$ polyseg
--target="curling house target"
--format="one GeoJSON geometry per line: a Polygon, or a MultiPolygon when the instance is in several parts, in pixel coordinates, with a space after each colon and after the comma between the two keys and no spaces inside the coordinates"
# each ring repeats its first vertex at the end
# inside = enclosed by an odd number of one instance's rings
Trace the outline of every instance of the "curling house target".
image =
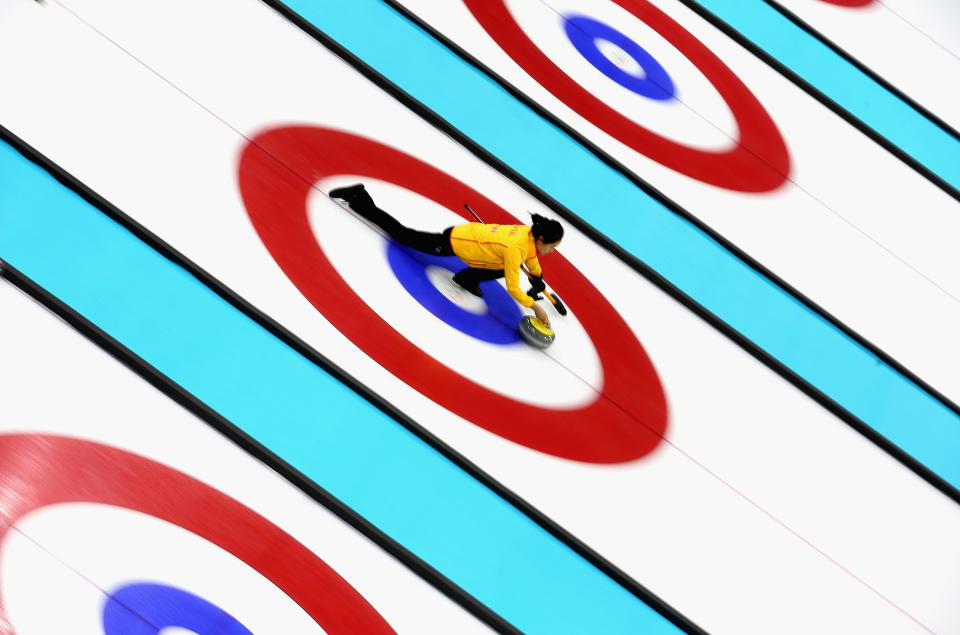
{"type": "MultiPolygon", "coordinates": [[[[93,442],[50,435],[0,435],[0,466],[0,479],[9,485],[0,491],[0,504],[6,523],[0,527],[0,541],[18,520],[36,510],[61,503],[92,502],[136,511],[183,528],[240,559],[279,588],[328,633],[394,633],[377,611],[354,589],[315,554],[266,519],[221,492],[185,474],[141,456],[93,442]],[[32,469],[25,473],[17,468],[27,459],[32,469]],[[268,543],[270,557],[263,557],[268,543]]],[[[201,599],[171,590],[143,589],[132,591],[131,599],[143,599],[143,593],[166,594],[169,600],[175,596],[178,609],[164,617],[182,623],[168,625],[186,627],[209,619],[220,610],[201,599]]],[[[104,617],[110,628],[122,625],[122,618],[111,609],[104,617]]],[[[231,635],[242,635],[241,631],[231,631],[231,635]]]]}
{"type": "MultiPolygon", "coordinates": [[[[667,138],[635,122],[588,91],[557,65],[529,37],[511,14],[504,0],[463,0],[473,16],[501,48],[536,81],[580,115],[628,147],[672,169],[707,183],[737,191],[760,192],[772,190],[782,185],[790,171],[790,160],[783,138],[767,112],[741,80],[710,50],[669,16],[645,0],[615,0],[617,4],[654,30],[694,64],[719,93],[733,114],[739,131],[739,139],[726,151],[702,150],[667,138]]],[[[597,38],[612,41],[637,59],[641,67],[664,84],[659,90],[666,94],[666,81],[657,69],[660,65],[639,45],[608,25],[585,16],[577,16],[574,28],[590,28],[586,35],[576,35],[574,43],[589,61],[603,65],[602,70],[619,83],[626,81],[623,72],[611,63],[600,61],[592,49],[597,38]]],[[[653,87],[644,81],[635,80],[634,88],[642,84],[649,93],[653,87]]]]}
{"type": "Polygon", "coordinates": [[[344,335],[390,372],[446,409],[501,437],[549,454],[586,462],[613,463],[639,459],[658,445],[668,424],[666,402],[658,376],[637,338],[597,289],[560,254],[551,255],[549,278],[552,285],[581,322],[599,356],[603,372],[603,389],[589,405],[573,409],[556,409],[530,405],[488,389],[443,364],[405,338],[364,302],[337,272],[315,240],[307,218],[306,200],[317,180],[341,174],[362,175],[405,187],[472,221],[462,207],[464,201],[477,201],[486,222],[517,225],[519,221],[486,197],[451,176],[399,150],[350,133],[317,127],[282,127],[259,134],[243,151],[239,167],[240,190],[250,218],[270,254],[302,294],[344,335]]]}

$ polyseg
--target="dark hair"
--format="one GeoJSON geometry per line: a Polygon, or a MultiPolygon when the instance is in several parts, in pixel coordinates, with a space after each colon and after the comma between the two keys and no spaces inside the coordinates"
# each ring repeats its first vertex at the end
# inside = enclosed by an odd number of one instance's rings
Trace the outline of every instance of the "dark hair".
{"type": "Polygon", "coordinates": [[[533,222],[531,232],[535,238],[540,238],[545,243],[553,243],[561,240],[564,234],[564,230],[562,225],[558,221],[546,218],[537,214],[531,214],[533,222]]]}

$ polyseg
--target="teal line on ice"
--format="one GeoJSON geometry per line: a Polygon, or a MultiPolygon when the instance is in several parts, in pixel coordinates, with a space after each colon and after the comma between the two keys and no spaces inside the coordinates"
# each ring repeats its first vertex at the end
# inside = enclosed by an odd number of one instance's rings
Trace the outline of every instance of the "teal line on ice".
{"type": "MultiPolygon", "coordinates": [[[[695,0],[702,6],[718,17],[875,131],[894,144],[956,189],[960,189],[960,142],[903,100],[882,86],[809,33],[795,24],[763,0],[695,0]]],[[[957,78],[944,77],[943,81],[957,82],[957,78]]],[[[934,69],[917,69],[924,73],[934,69]]]]}
{"type": "Polygon", "coordinates": [[[669,280],[674,285],[952,485],[960,489],[960,417],[916,385],[685,220],[671,212],[564,133],[518,101],[494,81],[379,0],[351,0],[348,4],[331,0],[290,0],[285,4],[576,214],[669,280]]]}
{"type": "Polygon", "coordinates": [[[621,632],[629,629],[653,633],[677,632],[670,622],[388,416],[245,316],[182,268],[168,260],[0,140],[0,258],[14,266],[403,545],[523,631],[545,633],[621,632]]]}

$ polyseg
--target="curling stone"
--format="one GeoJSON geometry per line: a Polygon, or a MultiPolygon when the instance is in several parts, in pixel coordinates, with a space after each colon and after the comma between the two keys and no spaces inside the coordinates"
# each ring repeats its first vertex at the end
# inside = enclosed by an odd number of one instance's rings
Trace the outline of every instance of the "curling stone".
{"type": "Polygon", "coordinates": [[[554,332],[550,327],[534,317],[530,316],[525,316],[520,322],[518,327],[519,333],[526,343],[538,349],[545,349],[551,345],[555,338],[554,332]]]}

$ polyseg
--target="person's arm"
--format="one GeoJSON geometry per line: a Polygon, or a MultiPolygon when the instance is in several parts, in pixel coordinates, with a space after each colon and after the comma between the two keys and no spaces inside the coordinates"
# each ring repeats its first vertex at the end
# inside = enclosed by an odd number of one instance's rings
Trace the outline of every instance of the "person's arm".
{"type": "Polygon", "coordinates": [[[525,292],[520,289],[519,284],[519,273],[520,267],[523,262],[522,257],[522,252],[518,249],[511,249],[506,252],[504,257],[505,273],[505,279],[508,291],[515,300],[522,305],[533,310],[536,317],[542,322],[548,325],[550,324],[546,311],[538,304],[525,292]]]}
{"type": "Polygon", "coordinates": [[[522,252],[518,249],[507,249],[504,255],[504,271],[506,286],[509,293],[519,304],[529,308],[534,305],[534,300],[525,292],[519,287],[519,272],[522,262],[522,252]]]}
{"type": "Polygon", "coordinates": [[[525,261],[527,268],[531,275],[538,277],[542,277],[542,269],[539,262],[538,258],[535,256],[525,261]]]}

